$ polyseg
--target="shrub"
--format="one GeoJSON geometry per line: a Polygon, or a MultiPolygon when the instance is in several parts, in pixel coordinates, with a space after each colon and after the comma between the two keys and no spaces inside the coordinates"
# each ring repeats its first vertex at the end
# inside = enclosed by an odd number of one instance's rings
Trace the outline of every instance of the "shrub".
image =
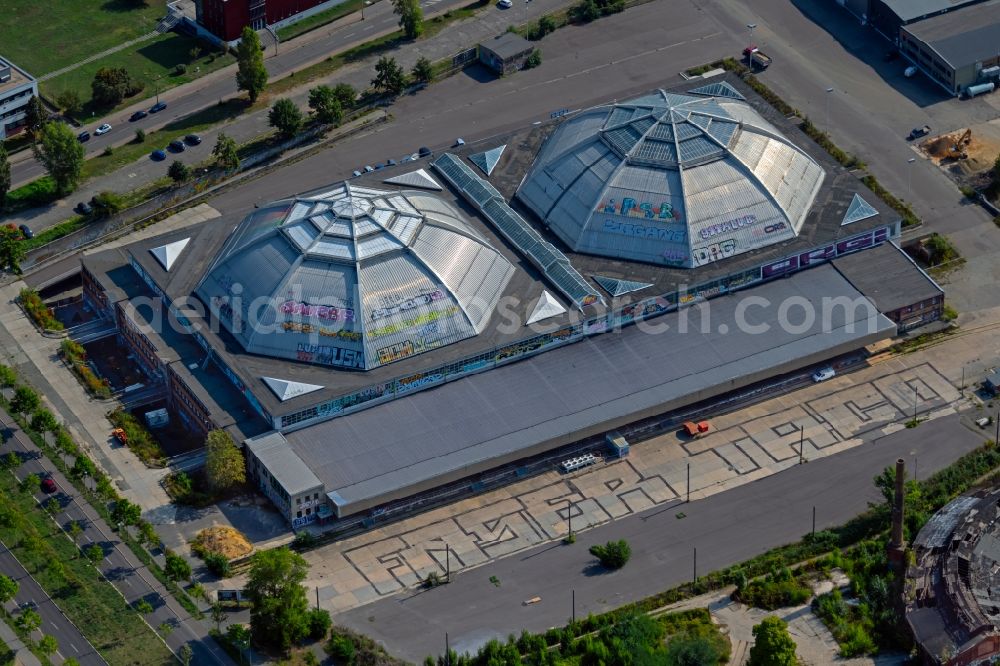
{"type": "Polygon", "coordinates": [[[754,580],[737,591],[734,595],[738,600],[749,605],[767,610],[771,610],[805,603],[811,595],[811,589],[792,575],[786,567],[777,572],[769,575],[762,579],[754,580]]]}
{"type": "Polygon", "coordinates": [[[331,637],[326,646],[326,651],[337,661],[344,664],[349,664],[353,662],[355,651],[355,646],[354,642],[350,637],[342,635],[335,635],[331,637]]]}
{"type": "Polygon", "coordinates": [[[215,575],[221,579],[229,577],[231,570],[230,561],[223,554],[208,552],[203,557],[206,567],[215,575]]]}
{"type": "Polygon", "coordinates": [[[124,410],[118,409],[109,414],[109,419],[115,427],[123,429],[127,437],[127,446],[147,465],[159,465],[163,463],[164,454],[159,444],[140,421],[124,410]]]}
{"type": "Polygon", "coordinates": [[[44,330],[55,331],[63,330],[63,324],[57,320],[42,300],[37,291],[27,288],[23,288],[19,294],[19,301],[25,311],[35,324],[44,330]]]}
{"type": "Polygon", "coordinates": [[[178,63],[174,69],[174,75],[179,76],[186,74],[187,70],[187,65],[183,63],[178,63]]]}
{"type": "Polygon", "coordinates": [[[146,138],[146,134],[145,130],[141,129],[135,129],[135,136],[134,143],[143,143],[146,138]]]}
{"type": "Polygon", "coordinates": [[[619,540],[615,541],[609,541],[603,545],[595,545],[590,547],[589,552],[596,557],[604,567],[611,569],[617,569],[622,567],[629,561],[631,554],[631,550],[629,544],[624,540],[619,540]]]}
{"type": "Polygon", "coordinates": [[[111,394],[110,387],[106,380],[98,378],[86,361],[86,353],[82,345],[65,338],[61,344],[61,354],[86,389],[94,396],[100,398],[109,398],[111,394]]]}
{"type": "Polygon", "coordinates": [[[322,609],[315,608],[309,611],[308,623],[310,637],[315,640],[321,640],[325,638],[332,625],[332,621],[329,612],[322,609]]]}
{"type": "Polygon", "coordinates": [[[524,69],[531,69],[539,66],[542,62],[541,55],[541,51],[538,49],[534,49],[531,53],[526,60],[524,65],[524,69]]]}

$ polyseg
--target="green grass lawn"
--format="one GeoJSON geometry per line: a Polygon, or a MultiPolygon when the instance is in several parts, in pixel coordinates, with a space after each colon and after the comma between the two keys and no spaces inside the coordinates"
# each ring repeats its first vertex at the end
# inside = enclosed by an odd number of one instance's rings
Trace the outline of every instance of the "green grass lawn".
{"type": "Polygon", "coordinates": [[[344,2],[329,9],[319,12],[297,22],[277,30],[278,37],[283,42],[327,24],[347,15],[360,10],[363,0],[345,0],[344,2]]]}
{"type": "Polygon", "coordinates": [[[175,663],[169,651],[135,611],[129,608],[119,594],[109,583],[100,581],[94,568],[86,559],[79,556],[79,551],[51,520],[32,498],[16,489],[13,477],[5,471],[0,477],[0,506],[4,507],[4,520],[0,522],[0,537],[34,578],[112,666],[139,664],[162,666],[175,663]]]}
{"type": "Polygon", "coordinates": [[[153,30],[158,22],[166,13],[165,0],[117,0],[60,0],[53,2],[44,2],[37,0],[4,0],[0,14],[0,50],[4,56],[37,77],[64,67],[153,30]]]}
{"type": "Polygon", "coordinates": [[[131,105],[142,99],[154,97],[158,87],[161,97],[169,98],[168,89],[187,82],[235,62],[235,58],[216,50],[210,51],[207,43],[189,36],[176,33],[167,33],[78,68],[40,84],[41,92],[51,100],[64,90],[75,90],[85,105],[79,119],[87,122],[93,112],[98,117],[109,110],[95,108],[91,102],[91,83],[97,70],[103,67],[125,67],[132,76],[143,83],[145,87],[139,94],[123,101],[119,108],[131,105]],[[201,55],[195,59],[191,59],[191,50],[196,47],[201,49],[201,55]],[[175,69],[178,64],[184,64],[187,69],[185,73],[179,75],[175,69]]]}

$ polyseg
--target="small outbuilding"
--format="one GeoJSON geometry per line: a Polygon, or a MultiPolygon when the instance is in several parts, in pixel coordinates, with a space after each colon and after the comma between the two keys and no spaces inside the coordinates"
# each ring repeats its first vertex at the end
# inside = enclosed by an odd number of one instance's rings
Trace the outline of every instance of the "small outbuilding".
{"type": "Polygon", "coordinates": [[[478,44],[478,57],[479,61],[499,74],[504,75],[520,70],[535,48],[533,44],[519,35],[508,31],[492,40],[478,44]]]}

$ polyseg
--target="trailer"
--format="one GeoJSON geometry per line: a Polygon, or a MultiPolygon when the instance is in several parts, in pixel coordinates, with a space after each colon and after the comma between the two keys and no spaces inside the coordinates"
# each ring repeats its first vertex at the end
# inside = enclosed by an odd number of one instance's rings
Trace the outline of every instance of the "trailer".
{"type": "Polygon", "coordinates": [[[748,66],[751,70],[763,71],[770,66],[772,59],[761,51],[758,47],[752,45],[743,50],[743,54],[748,66]]]}
{"type": "Polygon", "coordinates": [[[707,434],[710,430],[710,425],[708,421],[701,421],[697,423],[692,421],[683,422],[682,431],[691,439],[697,439],[707,434]]]}

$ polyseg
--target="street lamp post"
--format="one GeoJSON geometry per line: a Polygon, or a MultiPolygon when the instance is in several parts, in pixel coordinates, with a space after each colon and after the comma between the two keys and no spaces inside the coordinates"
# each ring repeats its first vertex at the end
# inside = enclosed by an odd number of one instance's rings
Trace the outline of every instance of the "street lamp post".
{"type": "Polygon", "coordinates": [[[567,509],[568,531],[568,540],[571,541],[573,540],[572,520],[572,513],[573,505],[572,498],[567,498],[567,509]]]}
{"type": "Polygon", "coordinates": [[[908,166],[907,170],[908,178],[908,192],[907,196],[908,202],[912,200],[912,165],[916,162],[915,158],[910,158],[907,160],[908,166]]]}
{"type": "Polygon", "coordinates": [[[753,38],[753,32],[757,25],[756,23],[751,23],[746,25],[749,31],[749,42],[747,52],[747,65],[752,71],[752,60],[753,38]]]}
{"type": "Polygon", "coordinates": [[[829,111],[829,106],[830,94],[834,92],[834,88],[829,86],[826,90],[826,105],[825,131],[829,134],[830,130],[829,111]]]}

